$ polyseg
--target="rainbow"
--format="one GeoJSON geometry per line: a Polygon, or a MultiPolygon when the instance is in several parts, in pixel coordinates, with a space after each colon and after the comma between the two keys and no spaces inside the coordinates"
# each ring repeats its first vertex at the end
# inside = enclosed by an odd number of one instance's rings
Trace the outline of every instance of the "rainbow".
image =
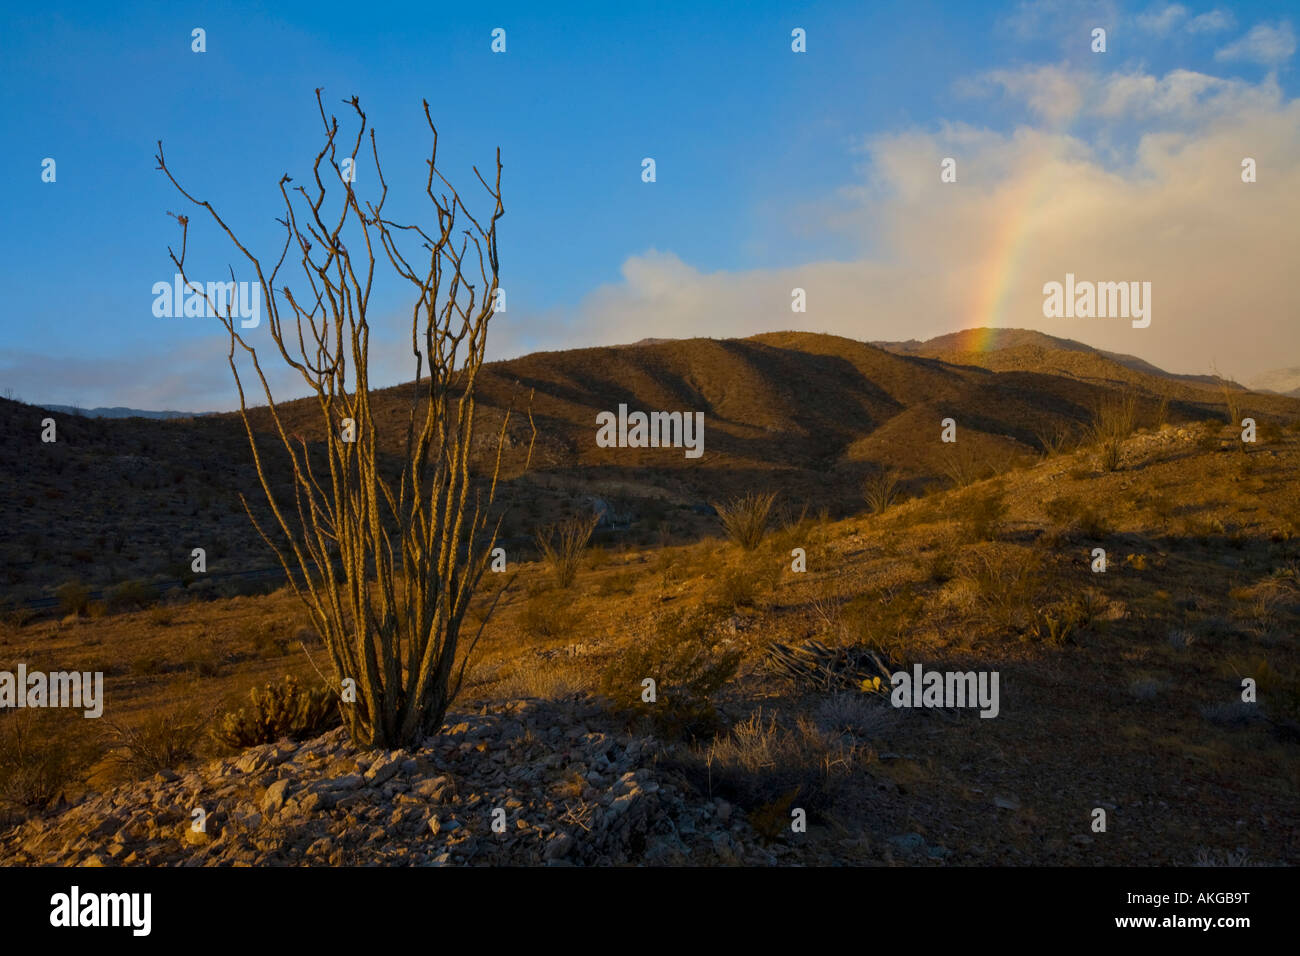
{"type": "Polygon", "coordinates": [[[1020,276],[1024,255],[1036,230],[1034,220],[1043,208],[1052,177],[1049,173],[1056,152],[1044,150],[1029,166],[1028,175],[1022,177],[1019,187],[998,198],[1008,205],[1007,213],[999,219],[992,238],[988,264],[982,271],[982,282],[974,298],[973,314],[969,318],[968,327],[973,327],[969,351],[987,352],[993,349],[998,329],[1008,327],[1008,302],[1020,276]]]}

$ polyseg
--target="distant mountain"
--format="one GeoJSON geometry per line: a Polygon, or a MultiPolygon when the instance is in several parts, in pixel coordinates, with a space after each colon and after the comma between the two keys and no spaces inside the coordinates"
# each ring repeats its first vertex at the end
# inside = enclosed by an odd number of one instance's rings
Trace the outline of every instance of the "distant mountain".
{"type": "Polygon", "coordinates": [[[1261,374],[1251,380],[1250,385],[1252,389],[1294,396],[1300,395],[1300,367],[1292,367],[1275,369],[1261,374]]]}
{"type": "Polygon", "coordinates": [[[976,328],[940,336],[924,341],[874,342],[877,347],[899,354],[936,358],[950,364],[973,365],[995,371],[1037,371],[1108,384],[1128,384],[1149,387],[1151,379],[1162,379],[1193,387],[1218,389],[1221,383],[1215,376],[1171,373],[1135,356],[1101,350],[1073,340],[1053,336],[1033,330],[976,328]]]}
{"type": "MultiPolygon", "coordinates": [[[[515,501],[502,526],[503,538],[526,548],[536,530],[589,506],[619,516],[630,530],[617,540],[646,542],[716,533],[717,521],[706,506],[755,490],[779,490],[782,521],[826,509],[831,516],[860,513],[864,478],[890,467],[910,490],[943,480],[954,448],[939,441],[944,418],[958,422],[961,451],[983,462],[1005,464],[1036,459],[1047,435],[1083,433],[1103,398],[1119,387],[1137,392],[1139,425],[1223,419],[1223,395],[1195,377],[1171,375],[1135,359],[1128,364],[1078,343],[1016,329],[883,347],[833,335],[781,331],[740,339],[701,338],[535,353],[485,365],[478,377],[477,435],[470,465],[479,477],[491,473],[505,409],[512,409],[501,470],[501,503],[515,501]],[[603,447],[597,444],[598,415],[618,412],[703,413],[703,454],[690,458],[683,447],[603,447]],[[537,431],[529,466],[523,470],[530,443],[529,410],[537,431]]],[[[33,550],[49,552],[49,581],[78,576],[90,583],[175,572],[194,546],[206,546],[212,570],[275,566],[275,558],[243,512],[242,492],[260,523],[271,522],[239,414],[193,416],[119,409],[93,411],[174,417],[95,419],[73,415],[58,419],[58,443],[42,444],[31,406],[0,399],[0,568],[31,562],[33,550]],[[111,556],[92,565],[83,559],[93,551],[111,556]]],[[[378,429],[378,464],[394,476],[408,432],[410,384],[372,391],[370,403],[378,429]]],[[[319,443],[326,424],[316,399],[299,399],[278,405],[279,426],[311,444],[321,475],[330,473],[319,443]]],[[[248,410],[281,506],[294,502],[277,426],[265,406],[248,410]]],[[[1279,423],[1300,420],[1300,401],[1253,392],[1242,408],[1279,423]]]]}
{"type": "Polygon", "coordinates": [[[125,407],[100,407],[85,409],[74,406],[50,404],[36,406],[52,411],[68,414],[73,414],[89,418],[108,418],[115,419],[126,418],[171,419],[200,417],[216,413],[197,413],[168,410],[157,411],[136,409],[125,407]]]}

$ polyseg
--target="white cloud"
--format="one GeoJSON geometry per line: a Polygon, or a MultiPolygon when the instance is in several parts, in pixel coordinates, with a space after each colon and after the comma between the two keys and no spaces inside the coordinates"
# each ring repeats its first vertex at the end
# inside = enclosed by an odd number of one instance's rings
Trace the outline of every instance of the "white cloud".
{"type": "MultiPolygon", "coordinates": [[[[1292,274],[1300,253],[1300,101],[1283,101],[1274,85],[1255,86],[1179,70],[1162,77],[1131,75],[1106,78],[1081,96],[1099,123],[1163,116],[1164,126],[1141,136],[1129,161],[1118,169],[1094,144],[1045,125],[1003,133],[951,123],[934,131],[906,130],[869,140],[870,162],[858,187],[843,192],[826,228],[855,230],[867,251],[852,260],[739,272],[701,272],[669,252],[653,251],[627,258],[622,279],[594,291],[573,311],[563,346],[622,343],[646,337],[737,336],[778,329],[825,331],[865,340],[919,338],[978,325],[1026,327],[1141,356],[1176,371],[1205,373],[1213,362],[1228,375],[1245,376],[1279,364],[1279,357],[1300,353],[1300,294],[1292,274]],[[1043,318],[1042,284],[1062,280],[1066,272],[1098,281],[1151,281],[1153,320],[1149,329],[1133,329],[1126,320],[1043,318]],[[1241,159],[1249,154],[1259,163],[1259,183],[1240,182],[1241,159]],[[939,159],[957,157],[958,183],[939,182],[939,159]],[[790,312],[793,287],[807,290],[808,314],[790,312]]],[[[1035,67],[1019,78],[1001,75],[998,86],[1026,91],[1047,73],[1035,67]]]]}
{"type": "Polygon", "coordinates": [[[1088,49],[1091,28],[1109,27],[1118,20],[1118,10],[1113,0],[1022,0],[1011,14],[1002,21],[1003,26],[1019,39],[1041,42],[1055,38],[1061,50],[1088,49]]]}
{"type": "Polygon", "coordinates": [[[1160,35],[1167,34],[1186,18],[1189,12],[1186,7],[1176,3],[1167,5],[1161,9],[1153,8],[1144,13],[1137,16],[1136,21],[1140,29],[1160,35]]]}
{"type": "Polygon", "coordinates": [[[1217,51],[1215,56],[1219,61],[1244,60],[1270,66],[1275,65],[1291,57],[1296,50],[1296,36],[1289,21],[1282,21],[1279,25],[1258,24],[1242,37],[1217,51]]]}
{"type": "Polygon", "coordinates": [[[1058,123],[1067,120],[1077,114],[1083,104],[1083,94],[1079,82],[1081,76],[1060,67],[1052,66],[1041,66],[1020,70],[994,70],[973,81],[959,84],[959,92],[978,93],[982,85],[998,87],[1013,99],[1023,100],[1032,111],[1049,122],[1058,123]]]}
{"type": "Polygon", "coordinates": [[[1282,97],[1275,78],[1269,77],[1259,84],[1180,69],[1173,70],[1161,77],[1139,72],[1100,74],[1090,70],[1057,65],[1041,65],[1017,70],[995,70],[958,84],[957,93],[976,96],[997,89],[1011,99],[1023,102],[1032,113],[1057,129],[1077,118],[1153,121],[1158,119],[1181,123],[1205,121],[1214,116],[1231,115],[1245,110],[1276,108],[1282,97]]]}
{"type": "Polygon", "coordinates": [[[1235,18],[1231,12],[1223,9],[1218,8],[1192,18],[1187,24],[1186,29],[1193,34],[1216,32],[1232,28],[1235,24],[1235,18]]]}

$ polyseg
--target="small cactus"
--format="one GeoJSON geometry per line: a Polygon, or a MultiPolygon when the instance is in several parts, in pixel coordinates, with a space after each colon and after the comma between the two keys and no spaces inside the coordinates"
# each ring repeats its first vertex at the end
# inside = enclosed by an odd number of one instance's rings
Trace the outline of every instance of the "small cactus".
{"type": "Polygon", "coordinates": [[[251,706],[227,713],[213,731],[214,739],[233,748],[243,748],[277,741],[283,737],[301,738],[321,732],[340,721],[333,693],[325,687],[302,688],[293,676],[286,676],[280,683],[266,683],[263,688],[250,690],[251,706]]]}

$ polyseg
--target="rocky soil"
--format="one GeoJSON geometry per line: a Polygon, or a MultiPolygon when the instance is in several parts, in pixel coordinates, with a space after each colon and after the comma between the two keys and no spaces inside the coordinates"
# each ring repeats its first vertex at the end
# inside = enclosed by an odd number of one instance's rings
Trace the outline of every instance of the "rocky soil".
{"type": "Polygon", "coordinates": [[[694,793],[680,778],[655,768],[656,741],[620,733],[597,705],[579,702],[518,701],[474,713],[449,714],[443,733],[414,751],[363,751],[352,747],[341,728],[305,743],[283,740],[181,773],[166,772],[86,798],[61,812],[27,821],[0,836],[0,859],[11,865],[452,865],[772,864],[786,847],[764,847],[748,824],[725,802],[694,793]],[[200,830],[194,810],[206,814],[200,830]]]}

